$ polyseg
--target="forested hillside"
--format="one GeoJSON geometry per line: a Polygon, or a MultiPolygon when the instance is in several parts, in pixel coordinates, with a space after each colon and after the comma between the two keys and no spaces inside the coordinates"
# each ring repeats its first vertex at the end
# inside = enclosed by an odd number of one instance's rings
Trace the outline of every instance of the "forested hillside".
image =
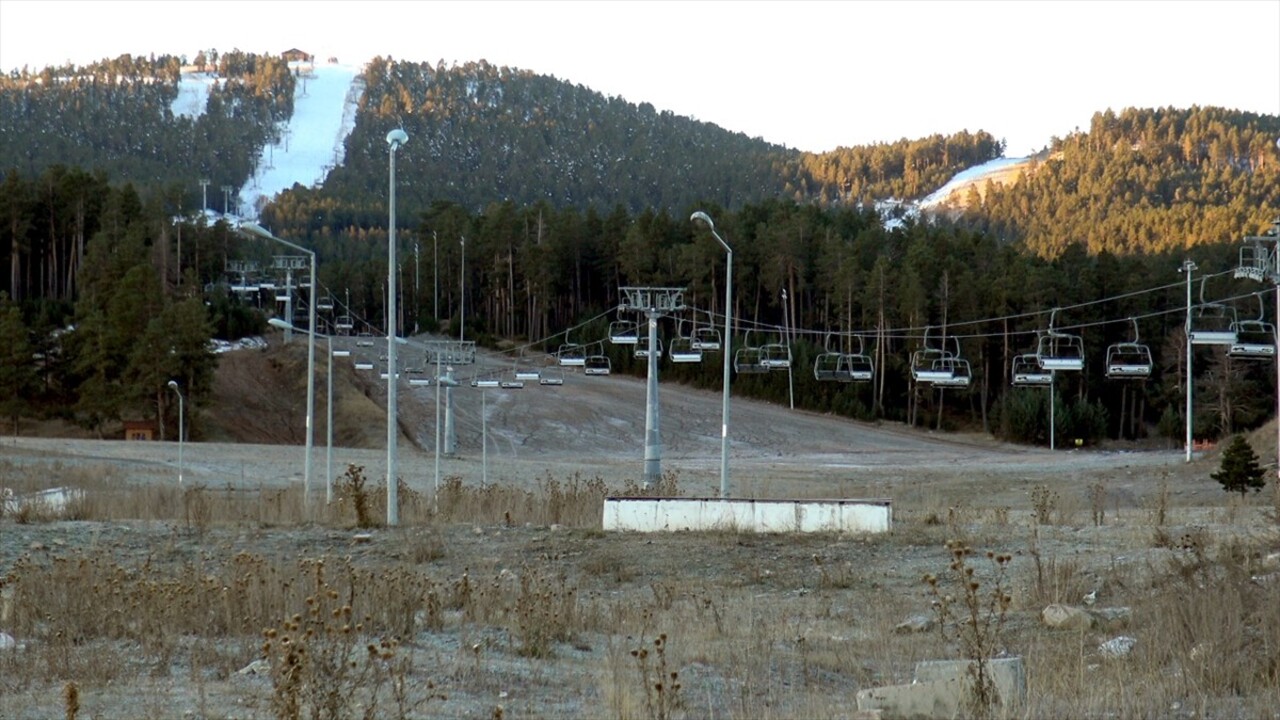
{"type": "Polygon", "coordinates": [[[1082,243],[1089,252],[1157,252],[1238,239],[1243,226],[1270,219],[1280,208],[1280,172],[1277,168],[1276,142],[1280,135],[1280,118],[1213,108],[1175,109],[1169,108],[1098,112],[1087,130],[1053,142],[1051,156],[1035,164],[1016,184],[990,187],[970,200],[965,220],[969,225],[1003,237],[1023,240],[1032,251],[1053,257],[1072,245],[1082,243]]]}
{"type": "MultiPolygon", "coordinates": [[[[726,255],[689,213],[705,209],[734,251],[734,351],[789,342],[794,373],[734,373],[734,391],[856,417],[898,420],[922,426],[983,428],[1014,439],[1042,442],[1048,437],[1048,392],[1009,385],[1014,360],[1052,332],[1081,337],[1084,369],[1057,376],[1057,432],[1084,440],[1180,433],[1186,344],[1184,258],[1197,261],[1195,296],[1245,319],[1275,322],[1262,295],[1270,286],[1233,277],[1240,236],[1265,231],[1280,210],[1280,119],[1209,108],[1138,110],[1099,114],[1090,130],[1060,140],[1013,185],[976,190],[965,215],[886,222],[873,201],[925,196],[957,171],[999,154],[1000,144],[985,133],[942,135],[810,156],[531,73],[477,63],[448,67],[376,59],[366,70],[366,92],[341,166],[321,188],[296,187],[263,210],[263,225],[318,252],[321,291],[338,299],[319,329],[332,329],[338,313],[352,314],[370,333],[385,334],[387,129],[403,126],[411,137],[398,156],[399,255],[396,333],[447,326],[485,344],[527,344],[531,354],[579,343],[609,356],[616,372],[642,372],[631,348],[607,342],[610,321],[635,319],[619,312],[622,285],[683,286],[690,310],[662,327],[667,342],[722,319],[726,255]],[[973,374],[967,386],[944,390],[913,382],[912,356],[922,349],[965,361],[973,374]],[[1116,381],[1102,371],[1108,346],[1138,339],[1155,353],[1149,380],[1116,381]],[[824,382],[813,371],[820,354],[863,353],[875,362],[871,382],[824,382]]],[[[264,78],[258,84],[227,82],[224,93],[245,93],[196,121],[167,116],[174,61],[155,60],[152,81],[122,82],[114,71],[84,86],[110,99],[92,124],[77,119],[69,71],[8,78],[2,90],[6,177],[0,195],[0,335],[11,362],[0,363],[4,415],[55,415],[100,429],[129,416],[175,421],[166,379],[182,378],[198,408],[215,358],[200,348],[210,334],[230,339],[262,328],[264,316],[285,311],[274,292],[230,292],[230,285],[283,284],[268,262],[275,249],[244,240],[229,223],[182,215],[206,159],[242,180],[290,97],[287,66],[259,59],[240,66],[221,56],[227,76],[264,78]],[[54,126],[64,114],[77,129],[76,142],[13,142],[10,127],[35,132],[33,114],[54,126]],[[255,275],[229,272],[231,261],[259,260],[255,275]]],[[[1197,435],[1209,437],[1256,425],[1271,413],[1276,374],[1270,362],[1232,358],[1223,347],[1195,347],[1197,435]]],[[[664,360],[663,378],[718,388],[719,363],[671,364],[664,360]]],[[[294,309],[313,298],[295,289],[294,309]]]]}
{"type": "Polygon", "coordinates": [[[276,123],[292,114],[294,77],[282,59],[233,51],[199,58],[201,68],[218,73],[204,113],[194,118],[174,115],[170,107],[177,94],[182,58],[171,56],[144,58],[127,55],[86,66],[47,67],[37,73],[16,72],[0,77],[0,172],[17,172],[29,178],[56,166],[106,173],[116,182],[130,182],[150,193],[165,192],[173,210],[199,208],[201,200],[200,178],[208,179],[215,188],[226,184],[238,188],[251,174],[259,148],[277,131],[276,123]]]}

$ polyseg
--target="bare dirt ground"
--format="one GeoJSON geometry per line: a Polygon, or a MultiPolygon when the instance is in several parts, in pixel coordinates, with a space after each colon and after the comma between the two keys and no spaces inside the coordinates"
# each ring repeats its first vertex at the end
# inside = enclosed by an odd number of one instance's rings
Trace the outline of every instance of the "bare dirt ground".
{"type": "MultiPolygon", "coordinates": [[[[743,497],[849,497],[851,491],[891,486],[906,479],[963,477],[968,484],[989,476],[1025,484],[1098,475],[1120,479],[1137,471],[1181,474],[1186,468],[1179,450],[1102,449],[1050,451],[998,442],[980,434],[936,433],[892,423],[871,424],[735,397],[730,410],[730,470],[732,495],[743,497]]],[[[511,368],[507,359],[482,352],[477,365],[454,368],[459,387],[452,389],[456,453],[440,453],[440,476],[459,476],[467,483],[494,482],[527,483],[545,474],[601,476],[612,482],[643,475],[646,393],[644,380],[625,376],[587,377],[566,367],[563,386],[544,386],[530,380],[523,389],[477,389],[468,384],[471,377],[511,368]]],[[[195,440],[183,447],[186,478],[209,485],[302,482],[305,429],[305,356],[300,342],[293,348],[225,356],[213,405],[194,409],[195,440]]],[[[662,383],[659,394],[663,473],[675,473],[685,495],[716,495],[719,489],[721,393],[662,383]]],[[[362,348],[346,339],[354,357],[335,360],[334,474],[350,463],[362,464],[373,477],[386,473],[385,383],[375,371],[353,370],[355,360],[379,363],[384,347],[362,348]]],[[[399,391],[399,474],[414,489],[431,490],[436,476],[437,414],[446,419],[446,392],[433,386],[409,387],[403,378],[434,376],[434,367],[418,375],[403,374],[399,391]]],[[[15,437],[3,439],[4,453],[19,462],[114,462],[177,473],[178,451],[174,443],[144,444],[62,438],[15,437]]],[[[325,348],[318,346],[312,482],[323,486],[327,459],[325,348]]],[[[401,349],[400,367],[422,367],[414,351],[401,349]]]]}
{"type": "MultiPolygon", "coordinates": [[[[373,567],[405,567],[428,574],[447,588],[465,574],[517,596],[519,577],[557,577],[591,618],[546,658],[515,651],[519,630],[510,619],[485,623],[446,613],[442,628],[420,629],[411,641],[423,670],[416,688],[429,680],[449,698],[425,701],[413,717],[849,717],[857,689],[909,679],[913,661],[957,652],[953,645],[892,630],[909,615],[930,612],[919,578],[946,567],[945,540],[955,538],[1014,555],[1014,632],[1004,649],[1027,656],[1034,689],[1028,717],[1249,717],[1256,705],[1194,703],[1195,690],[1135,692],[1147,676],[1122,677],[1082,705],[1078,696],[1098,678],[1058,688],[1059,662],[1094,664],[1102,630],[1056,639],[1037,630],[1035,619],[1048,591],[1030,575],[1043,558],[1057,567],[1052,593],[1073,604],[1088,590],[1100,590],[1106,603],[1137,603],[1164,548],[1152,535],[1267,533],[1266,498],[1232,508],[1208,474],[1217,468],[1216,457],[1185,463],[1180,449],[1045,450],[1004,444],[976,434],[937,434],[890,424],[862,423],[734,397],[730,419],[732,495],[761,498],[891,498],[896,529],[883,538],[749,536],[727,533],[639,536],[560,526],[462,523],[430,528],[382,529],[358,545],[348,525],[262,526],[241,523],[194,533],[179,522],[61,522],[21,525],[0,518],[0,578],[20,563],[107,549],[116,562],[135,567],[196,565],[215,575],[210,558],[247,551],[281,562],[323,555],[373,567]],[[660,633],[665,632],[685,687],[682,702],[664,715],[645,703],[631,651],[660,633]],[[1035,522],[1032,494],[1053,492],[1053,518],[1047,526],[1035,522]],[[1102,487],[1105,523],[1091,522],[1090,487],[1102,487]],[[1167,526],[1151,520],[1167,490],[1167,526]]],[[[436,387],[400,387],[399,473],[409,488],[430,496],[438,478],[536,489],[541,478],[600,477],[613,489],[642,478],[646,384],[630,377],[588,377],[566,370],[563,386],[479,390],[467,382],[474,373],[510,368],[510,361],[482,354],[480,366],[455,369],[456,454],[436,455],[436,387]]],[[[213,405],[196,409],[197,437],[183,446],[184,482],[214,488],[298,488],[303,484],[304,386],[299,347],[224,358],[213,405]]],[[[163,659],[123,657],[83,690],[89,717],[272,717],[269,680],[236,673],[258,655],[255,638],[226,640],[213,649],[180,637],[163,659]]],[[[114,483],[176,484],[177,444],[22,436],[0,440],[0,465],[7,475],[44,476],[51,486],[78,472],[109,468],[114,483]]],[[[719,487],[721,394],[664,384],[660,396],[664,472],[674,474],[683,495],[715,495],[719,487]]],[[[335,368],[334,476],[352,462],[376,479],[385,472],[385,383],[344,359],[335,368]]],[[[67,671],[50,665],[47,681],[0,682],[0,718],[61,715],[58,693],[67,671]]],[[[325,492],[326,378],[320,376],[311,492],[325,492]]],[[[1159,612],[1139,608],[1130,632],[1151,643],[1144,629],[1159,612]]],[[[0,675],[17,670],[20,656],[0,650],[0,675]]],[[[354,348],[357,359],[378,363],[379,348],[354,348]]],[[[412,351],[401,351],[401,367],[415,367],[412,351]]]]}

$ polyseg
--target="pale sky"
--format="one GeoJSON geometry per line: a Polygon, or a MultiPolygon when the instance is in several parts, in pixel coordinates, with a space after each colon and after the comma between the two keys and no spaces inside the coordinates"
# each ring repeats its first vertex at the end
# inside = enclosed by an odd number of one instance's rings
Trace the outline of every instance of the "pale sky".
{"type": "Polygon", "coordinates": [[[1078,128],[1087,130],[1092,113],[1110,108],[1219,106],[1280,116],[1280,0],[1027,0],[979,1],[765,0],[512,0],[434,1],[276,0],[162,1],[0,0],[0,71],[93,61],[125,54],[187,54],[210,48],[265,53],[294,48],[353,64],[381,55],[409,61],[460,63],[482,59],[547,75],[785,146],[810,151],[982,129],[1008,142],[1008,156],[1023,156],[1078,128]]]}

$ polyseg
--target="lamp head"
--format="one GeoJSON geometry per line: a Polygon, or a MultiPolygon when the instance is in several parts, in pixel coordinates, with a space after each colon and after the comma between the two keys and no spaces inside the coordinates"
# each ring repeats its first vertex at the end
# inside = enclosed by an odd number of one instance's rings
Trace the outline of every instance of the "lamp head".
{"type": "Polygon", "coordinates": [[[170,380],[167,384],[171,389],[177,390],[179,389],[179,385],[176,380],[170,380]]]}
{"type": "Polygon", "coordinates": [[[255,235],[269,239],[275,239],[271,233],[256,223],[249,221],[243,221],[239,224],[239,228],[255,235]]]}
{"type": "Polygon", "coordinates": [[[714,224],[712,220],[708,215],[708,214],[702,211],[697,211],[692,214],[690,218],[691,222],[700,221],[706,223],[711,230],[714,231],[714,224]]]}
{"type": "Polygon", "coordinates": [[[407,133],[401,128],[396,128],[388,133],[386,137],[387,143],[391,146],[393,150],[406,143],[408,139],[407,133]]]}
{"type": "Polygon", "coordinates": [[[279,329],[290,330],[294,329],[291,324],[279,318],[275,317],[268,319],[268,324],[279,329]]]}

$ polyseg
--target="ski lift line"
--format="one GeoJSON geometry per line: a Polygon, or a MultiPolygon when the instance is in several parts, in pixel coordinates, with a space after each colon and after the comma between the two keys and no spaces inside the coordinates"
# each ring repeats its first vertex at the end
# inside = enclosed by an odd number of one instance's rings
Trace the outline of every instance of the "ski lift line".
{"type": "MultiPolygon", "coordinates": [[[[1160,286],[1142,289],[1070,305],[1058,306],[1058,310],[1066,311],[1130,298],[1183,287],[1183,282],[1179,281],[1160,286]]],[[[1054,308],[991,318],[948,322],[950,328],[962,326],[1035,318],[1052,312],[1054,308]]],[[[1067,330],[1106,324],[1113,321],[1102,321],[1104,322],[1085,323],[1069,326],[1064,326],[1060,329],[1067,330]]],[[[1214,273],[1206,273],[1202,278],[1212,278],[1235,273],[1235,268],[1214,273]]],[[[912,332],[923,331],[922,326],[890,329],[901,332],[912,332]]],[[[797,329],[793,332],[812,334],[820,334],[826,331],[797,329]]],[[[957,335],[963,338],[989,337],[996,334],[957,335]]],[[[872,331],[863,330],[853,334],[867,334],[872,331]]]]}
{"type": "MultiPolygon", "coordinates": [[[[925,327],[888,328],[881,330],[870,328],[833,332],[836,337],[844,338],[871,337],[886,337],[893,340],[921,340],[924,336],[925,327]]],[[[1132,319],[1143,320],[1165,316],[1185,314],[1185,307],[1179,306],[1143,314],[1127,316],[1122,319],[1109,319],[1065,325],[1056,329],[1065,330],[1078,330],[1103,326],[1122,322],[1127,323],[1132,319]]],[[[982,333],[949,333],[948,336],[963,340],[984,339],[996,337],[1038,336],[1044,329],[1032,329],[982,333]]],[[[1007,320],[1023,319],[1051,313],[1053,309],[976,321],[948,322],[948,328],[981,323],[997,323],[1007,320]]],[[[734,320],[744,330],[781,333],[783,327],[747,321],[734,320]]],[[[1272,290],[1259,290],[1254,292],[1217,299],[1215,303],[1229,303],[1252,297],[1267,296],[1272,290]]],[[[804,335],[826,335],[826,330],[798,329],[792,332],[804,335]]],[[[1176,285],[1169,285],[1142,291],[1147,293],[1170,288],[1176,285]]],[[[1082,307],[1091,303],[1084,303],[1068,306],[1061,306],[1059,310],[1082,307]]],[[[704,310],[713,318],[724,316],[704,310]]],[[[1139,293],[1130,293],[1119,297],[1128,297],[1139,293]]],[[[1227,274],[1223,272],[1212,276],[1227,274]]]]}

